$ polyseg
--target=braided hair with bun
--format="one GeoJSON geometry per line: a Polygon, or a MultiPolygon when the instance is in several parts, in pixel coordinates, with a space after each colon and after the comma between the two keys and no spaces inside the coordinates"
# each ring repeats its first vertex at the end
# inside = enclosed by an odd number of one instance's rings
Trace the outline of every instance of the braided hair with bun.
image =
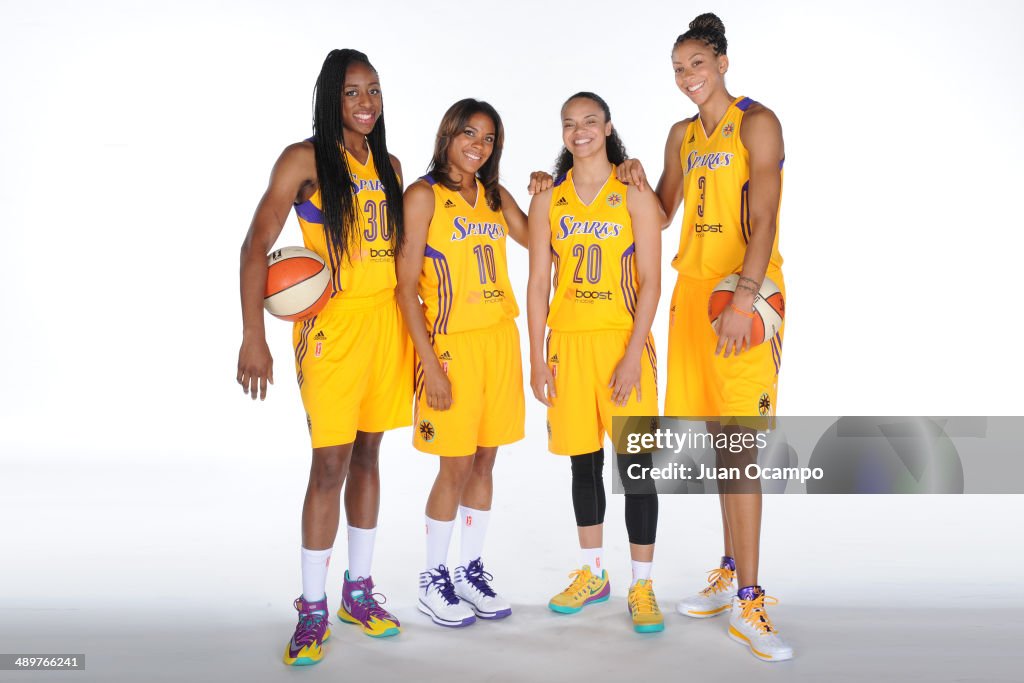
{"type": "Polygon", "coordinates": [[[689,23],[689,30],[682,34],[676,39],[675,46],[692,39],[701,41],[710,46],[716,56],[727,55],[727,41],[725,35],[725,26],[719,17],[712,13],[705,13],[698,16],[689,23]]]}

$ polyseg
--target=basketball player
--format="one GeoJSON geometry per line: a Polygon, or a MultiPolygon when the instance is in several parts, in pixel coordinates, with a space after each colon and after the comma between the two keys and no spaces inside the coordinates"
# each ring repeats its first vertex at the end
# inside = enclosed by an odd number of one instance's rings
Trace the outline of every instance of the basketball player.
{"type": "MultiPolygon", "coordinates": [[[[671,305],[666,415],[722,417],[707,424],[711,433],[754,433],[751,423],[771,419],[775,412],[783,331],[760,345],[750,348],[753,302],[766,276],[785,293],[777,225],[781,193],[784,146],[780,122],[771,110],[747,97],[734,97],[727,91],[724,78],[729,66],[724,25],[715,14],[702,14],[692,21],[673,46],[672,61],[677,86],[698,107],[698,114],[673,125],[666,144],[664,170],[655,191],[667,215],[672,217],[682,200],[684,211],[679,247],[672,264],[679,273],[671,305]],[[715,285],[732,272],[741,274],[735,296],[720,318],[716,333],[707,322],[708,299],[715,285]]],[[[759,487],[743,492],[720,495],[725,554],[718,569],[711,571],[708,587],[677,605],[682,614],[703,619],[730,611],[729,635],[760,659],[773,662],[792,658],[793,650],[778,634],[765,609],[768,598],[758,583],[761,494],[759,487]],[[740,588],[734,596],[734,581],[737,576],[740,588]]],[[[740,454],[718,453],[719,464],[741,468],[757,459],[756,447],[740,454]]],[[[642,165],[631,159],[620,168],[622,177],[644,183],[642,165]]]]}
{"type": "Polygon", "coordinates": [[[317,78],[314,109],[314,138],[287,146],[272,171],[270,183],[257,208],[241,252],[241,290],[244,331],[236,376],[245,393],[265,399],[268,382],[273,383],[272,359],[265,339],[261,301],[266,281],[267,255],[281,232],[290,208],[295,207],[305,246],[319,254],[331,267],[334,292],[326,307],[314,318],[295,324],[293,334],[297,375],[312,441],[312,462],[302,515],[302,594],[294,603],[299,613],[298,625],[283,654],[286,665],[305,665],[320,662],[330,632],[325,587],[329,560],[339,524],[341,488],[348,477],[345,493],[349,556],[338,615],[343,621],[360,625],[367,635],[378,637],[399,634],[399,620],[380,606],[370,573],[379,505],[378,451],[383,431],[409,425],[408,407],[411,400],[412,349],[395,301],[395,250],[402,237],[401,166],[387,151],[379,77],[364,53],[347,49],[330,51],[317,78]]]}
{"type": "MultiPolygon", "coordinates": [[[[533,196],[529,214],[530,266],[528,297],[532,392],[548,408],[549,451],[570,457],[573,501],[581,550],[580,568],[571,572],[572,583],[548,603],[558,613],[577,613],[586,605],[609,599],[610,584],[602,553],[605,500],[603,477],[603,441],[615,415],[658,415],[655,353],[650,331],[660,293],[660,228],[665,218],[652,192],[643,193],[615,179],[615,165],[626,159],[625,149],[612,124],[608,104],[594,93],[582,92],[568,98],[561,110],[564,147],[557,161],[554,186],[533,196]],[[551,329],[545,349],[545,325],[551,329]],[[555,292],[551,297],[553,265],[555,292]]],[[[634,574],[627,600],[636,632],[662,631],[664,627],[651,579],[658,507],[653,487],[626,483],[626,519],[634,574]]],[[[649,470],[650,455],[617,458],[621,473],[631,461],[649,470]]]]}
{"type": "Polygon", "coordinates": [[[492,500],[492,472],[498,447],[524,438],[524,404],[519,338],[514,318],[519,314],[506,267],[506,235],[526,246],[527,218],[498,180],[504,135],[500,117],[490,104],[466,98],[449,107],[440,124],[428,174],[411,185],[405,193],[405,234],[398,266],[398,301],[416,349],[414,448],[439,456],[439,470],[426,504],[426,568],[421,574],[418,608],[440,626],[467,627],[477,619],[499,619],[511,615],[511,606],[491,587],[492,576],[483,569],[482,553],[492,500]],[[461,527],[461,553],[453,581],[446,561],[456,513],[461,527]]]}

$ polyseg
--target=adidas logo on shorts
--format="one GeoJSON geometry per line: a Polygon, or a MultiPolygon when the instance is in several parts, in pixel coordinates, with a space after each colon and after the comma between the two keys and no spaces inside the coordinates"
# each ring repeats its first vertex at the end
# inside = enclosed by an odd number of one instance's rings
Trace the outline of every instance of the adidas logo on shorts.
{"type": "Polygon", "coordinates": [[[316,341],[322,341],[326,340],[326,336],[322,330],[320,330],[314,337],[315,342],[316,341]]]}
{"type": "Polygon", "coordinates": [[[451,356],[450,352],[446,351],[439,356],[439,360],[445,361],[449,361],[452,360],[452,356],[451,356]]]}
{"type": "Polygon", "coordinates": [[[568,203],[565,197],[560,197],[558,201],[555,204],[555,206],[566,206],[569,204],[568,203]]]}
{"type": "Polygon", "coordinates": [[[555,354],[550,357],[549,362],[553,364],[555,364],[559,363],[559,359],[558,354],[555,354]]]}
{"type": "Polygon", "coordinates": [[[446,199],[444,206],[444,208],[453,208],[456,206],[454,202],[450,199],[446,199]]]}

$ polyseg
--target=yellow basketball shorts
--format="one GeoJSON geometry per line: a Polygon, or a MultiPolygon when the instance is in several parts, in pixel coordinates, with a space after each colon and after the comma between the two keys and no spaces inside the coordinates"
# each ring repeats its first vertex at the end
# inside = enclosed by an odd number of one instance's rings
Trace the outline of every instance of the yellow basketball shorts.
{"type": "Polygon", "coordinates": [[[428,407],[424,390],[423,372],[418,362],[415,373],[416,401],[415,405],[413,445],[417,450],[441,456],[454,457],[472,455],[478,447],[498,447],[524,438],[525,408],[522,365],[518,330],[514,321],[509,319],[490,327],[447,335],[436,335],[433,341],[434,350],[451,383],[452,403],[448,410],[441,411],[428,407]]]}
{"type": "Polygon", "coordinates": [[[352,300],[332,299],[321,313],[309,320],[295,323],[293,335],[298,383],[314,448],[352,443],[357,431],[378,432],[411,425],[413,347],[395,300],[393,290],[375,296],[352,300]]]}
{"type": "MultiPolygon", "coordinates": [[[[704,281],[679,277],[671,300],[668,346],[668,370],[665,415],[683,417],[736,417],[759,418],[750,424],[763,428],[771,425],[761,422],[762,418],[773,418],[776,410],[778,372],[780,367],[784,325],[778,334],[760,344],[728,358],[715,354],[718,338],[708,319],[708,300],[718,281],[704,281]]],[[[780,271],[767,273],[779,286],[785,298],[784,283],[780,271]]]]}
{"type": "Polygon", "coordinates": [[[658,415],[657,376],[657,359],[653,338],[649,336],[641,358],[641,397],[633,390],[625,407],[620,407],[612,401],[610,381],[626,349],[631,332],[626,329],[567,333],[554,331],[549,334],[547,353],[549,367],[554,375],[555,397],[551,399],[552,407],[548,408],[548,432],[549,450],[556,455],[577,455],[590,453],[602,448],[605,434],[612,434],[612,420],[614,416],[658,415]]]}

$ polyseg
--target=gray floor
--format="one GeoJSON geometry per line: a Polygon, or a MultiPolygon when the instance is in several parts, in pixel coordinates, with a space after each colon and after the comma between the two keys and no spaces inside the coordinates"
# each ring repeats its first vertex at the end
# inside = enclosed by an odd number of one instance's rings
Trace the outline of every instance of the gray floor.
{"type": "Polygon", "coordinates": [[[88,658],[85,672],[0,672],[0,680],[49,681],[224,681],[326,680],[337,681],[507,681],[538,680],[587,681],[734,681],[755,677],[759,681],[1019,681],[1024,657],[1019,649],[1018,610],[931,609],[907,604],[889,609],[788,605],[771,611],[797,649],[794,661],[774,664],[762,663],[725,636],[726,619],[694,620],[669,613],[664,633],[642,636],[631,632],[622,597],[573,616],[554,615],[541,605],[516,605],[513,617],[500,623],[483,623],[457,631],[435,627],[409,605],[396,606],[406,628],[399,637],[374,641],[353,628],[337,624],[324,661],[312,668],[289,669],[280,664],[280,653],[290,633],[279,608],[236,608],[233,619],[209,617],[227,613],[217,609],[158,614],[127,611],[7,609],[0,611],[0,639],[6,652],[85,652],[88,658]]]}

